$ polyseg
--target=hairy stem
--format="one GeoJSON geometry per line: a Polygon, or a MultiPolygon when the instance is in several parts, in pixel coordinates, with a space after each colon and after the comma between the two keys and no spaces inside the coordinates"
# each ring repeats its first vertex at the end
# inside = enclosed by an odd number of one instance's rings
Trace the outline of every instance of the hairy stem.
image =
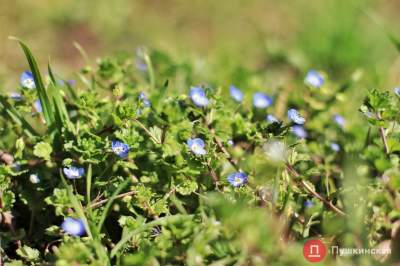
{"type": "MultiPolygon", "coordinates": [[[[300,181],[296,183],[300,184],[300,185],[310,194],[321,201],[322,202],[330,209],[341,216],[346,216],[346,213],[337,207],[331,202],[326,199],[314,190],[303,180],[300,181]]],[[[288,171],[290,173],[295,177],[297,178],[301,176],[300,175],[291,165],[287,163],[286,166],[286,168],[288,171]]]]}

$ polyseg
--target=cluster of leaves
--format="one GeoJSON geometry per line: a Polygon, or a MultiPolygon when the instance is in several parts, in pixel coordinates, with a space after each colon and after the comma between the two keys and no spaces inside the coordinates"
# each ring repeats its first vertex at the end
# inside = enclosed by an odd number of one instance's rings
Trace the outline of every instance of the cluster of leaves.
{"type": "MultiPolygon", "coordinates": [[[[36,89],[21,88],[20,97],[0,96],[1,126],[0,205],[2,229],[0,233],[2,260],[9,265],[40,265],[44,263],[63,265],[299,265],[307,264],[302,255],[302,244],[309,238],[322,238],[328,246],[335,244],[347,247],[374,247],[383,243],[396,244],[396,222],[399,218],[398,125],[397,100],[390,99],[388,94],[372,91],[361,109],[378,130],[353,128],[338,114],[339,106],[346,101],[345,91],[356,85],[358,75],[343,84],[336,84],[328,80],[325,74],[313,72],[321,84],[314,84],[312,76],[305,86],[301,79],[270,93],[273,104],[266,108],[250,101],[251,90],[264,91],[258,73],[237,69],[234,73],[242,73],[240,85],[249,87],[242,96],[237,90],[230,98],[228,88],[218,85],[226,81],[216,80],[197,88],[205,94],[193,97],[189,94],[190,86],[198,83],[195,67],[188,63],[177,63],[164,53],[140,49],[135,58],[127,53],[99,60],[96,65],[89,65],[77,74],[79,81],[74,83],[61,80],[48,65],[48,79],[44,80],[28,47],[20,42],[27,57],[36,89]],[[68,227],[60,225],[65,221],[81,221],[84,233],[77,236],[68,227]],[[82,169],[73,180],[64,169],[82,169]],[[40,111],[32,109],[38,98],[41,106],[40,111]],[[285,117],[289,108],[298,108],[290,113],[290,120],[285,117]],[[266,119],[267,115],[275,115],[276,120],[266,119]],[[199,103],[196,97],[206,97],[199,103]],[[384,145],[379,141],[383,133],[384,145]],[[241,173],[239,181],[235,173],[241,173]]],[[[345,259],[346,265],[365,263],[379,263],[373,258],[356,258],[345,259]]]]}

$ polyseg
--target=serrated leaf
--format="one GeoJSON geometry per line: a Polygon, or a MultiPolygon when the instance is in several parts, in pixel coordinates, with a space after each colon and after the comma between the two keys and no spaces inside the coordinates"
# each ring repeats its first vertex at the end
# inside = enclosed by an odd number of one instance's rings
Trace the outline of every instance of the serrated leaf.
{"type": "Polygon", "coordinates": [[[153,136],[155,141],[157,142],[155,143],[162,143],[162,130],[156,126],[154,126],[149,129],[149,130],[152,135],[153,136]]]}
{"type": "Polygon", "coordinates": [[[42,158],[48,161],[50,160],[50,156],[53,150],[49,143],[43,142],[39,142],[41,143],[36,144],[33,151],[34,155],[40,158],[42,158]]]}
{"type": "Polygon", "coordinates": [[[40,252],[36,249],[34,249],[28,246],[25,245],[17,249],[16,253],[22,258],[27,261],[33,262],[39,260],[40,256],[40,252]]]}
{"type": "Polygon", "coordinates": [[[196,191],[198,189],[198,185],[195,181],[189,180],[185,180],[185,181],[178,185],[176,189],[177,192],[182,195],[189,195],[196,191]]]}

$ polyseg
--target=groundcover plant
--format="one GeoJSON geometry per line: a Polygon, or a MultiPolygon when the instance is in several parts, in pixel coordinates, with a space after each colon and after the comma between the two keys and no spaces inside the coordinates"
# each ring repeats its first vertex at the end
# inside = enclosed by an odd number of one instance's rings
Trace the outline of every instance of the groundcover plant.
{"type": "Polygon", "coordinates": [[[390,91],[370,90],[358,112],[365,117],[363,125],[350,126],[340,106],[346,104],[345,91],[358,86],[359,72],[351,73],[345,83],[334,82],[324,71],[300,69],[287,62],[295,76],[290,86],[271,89],[260,87],[261,74],[238,67],[237,80],[217,79],[216,75],[204,76],[204,83],[194,83],[195,64],[191,62],[178,62],[163,52],[140,49],[136,55],[122,54],[98,60],[96,64],[89,64],[76,74],[77,80],[65,80],[48,65],[46,72],[40,70],[28,46],[16,39],[25,53],[29,68],[20,75],[20,86],[15,92],[0,96],[0,158],[1,264],[9,265],[307,265],[319,255],[325,265],[390,265],[399,262],[400,224],[399,120],[400,88],[390,91]],[[307,245],[309,239],[321,241],[314,245],[307,245]]]}

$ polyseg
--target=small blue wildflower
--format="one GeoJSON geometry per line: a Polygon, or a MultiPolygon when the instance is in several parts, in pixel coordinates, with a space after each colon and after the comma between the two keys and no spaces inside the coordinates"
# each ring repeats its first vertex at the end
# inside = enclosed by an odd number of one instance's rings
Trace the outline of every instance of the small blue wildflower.
{"type": "Polygon", "coordinates": [[[36,174],[30,174],[29,179],[31,183],[36,184],[40,182],[40,179],[38,175],[36,174]]]}
{"type": "Polygon", "coordinates": [[[273,102],[272,98],[265,94],[260,92],[258,92],[253,95],[253,105],[257,108],[263,109],[269,107],[273,102]]]}
{"type": "Polygon", "coordinates": [[[248,179],[248,177],[245,173],[241,172],[237,172],[230,174],[227,178],[227,180],[231,185],[235,187],[239,187],[246,183],[248,179]]]}
{"type": "Polygon", "coordinates": [[[25,71],[21,74],[20,78],[20,82],[21,86],[30,89],[35,89],[36,87],[32,73],[29,71],[25,71]]]}
{"type": "Polygon", "coordinates": [[[234,144],[233,140],[231,139],[227,141],[227,143],[229,146],[233,146],[234,144]]]}
{"type": "Polygon", "coordinates": [[[395,87],[393,90],[396,95],[400,97],[400,87],[395,87]]]}
{"type": "Polygon", "coordinates": [[[85,227],[83,222],[81,219],[77,219],[69,217],[66,217],[61,225],[61,228],[68,234],[75,236],[81,236],[85,234],[85,227]]]}
{"type": "Polygon", "coordinates": [[[345,122],[346,122],[343,116],[342,116],[338,114],[334,115],[333,118],[334,122],[342,128],[345,126],[345,122]]]}
{"type": "Polygon", "coordinates": [[[279,122],[278,117],[277,119],[274,115],[268,114],[266,118],[266,120],[270,123],[279,122]]]}
{"type": "Polygon", "coordinates": [[[304,80],[305,84],[311,87],[320,88],[324,83],[324,79],[323,77],[318,71],[314,70],[309,70],[304,80]]]}
{"type": "Polygon", "coordinates": [[[21,101],[23,97],[22,96],[20,93],[15,92],[11,92],[10,94],[10,98],[16,101],[21,101]]]}
{"type": "Polygon", "coordinates": [[[337,152],[341,151],[339,150],[341,149],[339,144],[335,143],[331,143],[331,145],[330,146],[333,151],[337,152]]]}
{"type": "Polygon", "coordinates": [[[310,200],[306,200],[304,203],[305,208],[310,208],[314,206],[314,203],[310,200]]]}
{"type": "Polygon", "coordinates": [[[141,92],[138,97],[139,101],[143,104],[144,107],[150,107],[151,105],[151,104],[144,92],[141,92]]]}
{"type": "Polygon", "coordinates": [[[84,168],[72,166],[68,168],[63,168],[63,172],[68,179],[76,179],[81,178],[84,174],[84,168]]]}
{"type": "Polygon", "coordinates": [[[64,80],[60,78],[56,78],[56,81],[57,85],[62,86],[66,86],[67,82],[66,84],[66,80],[65,82],[64,80]]]}
{"type": "Polygon", "coordinates": [[[294,125],[293,127],[292,125],[292,131],[297,137],[302,138],[302,139],[307,138],[308,134],[306,130],[305,130],[303,126],[298,125],[294,125]]]}
{"type": "Polygon", "coordinates": [[[202,88],[198,87],[191,87],[189,94],[189,96],[193,103],[198,107],[204,107],[208,105],[209,103],[209,101],[207,97],[206,96],[205,92],[202,88]]]}
{"type": "Polygon", "coordinates": [[[39,99],[37,100],[33,103],[34,108],[37,113],[42,113],[43,111],[41,103],[41,102],[39,99]]]}
{"type": "Polygon", "coordinates": [[[301,115],[299,113],[296,109],[289,109],[287,113],[289,119],[295,123],[301,125],[305,123],[305,118],[301,115]]]}
{"type": "Polygon", "coordinates": [[[196,138],[192,139],[188,139],[187,141],[187,144],[189,148],[194,154],[199,155],[204,155],[207,153],[205,149],[204,150],[205,145],[204,141],[200,138],[196,138]]]}
{"type": "Polygon", "coordinates": [[[145,47],[141,46],[141,47],[136,48],[135,57],[135,65],[137,69],[144,72],[147,71],[147,65],[144,59],[145,55],[147,52],[145,47]]]}
{"type": "Polygon", "coordinates": [[[119,141],[112,141],[112,150],[115,154],[121,158],[126,158],[128,155],[130,149],[129,145],[119,141]]]}
{"type": "Polygon", "coordinates": [[[147,71],[147,65],[142,59],[136,58],[135,61],[135,67],[139,70],[143,72],[147,71]]]}
{"type": "Polygon", "coordinates": [[[237,102],[242,102],[244,97],[244,96],[241,90],[233,85],[229,85],[231,86],[229,88],[231,97],[237,102]]]}

